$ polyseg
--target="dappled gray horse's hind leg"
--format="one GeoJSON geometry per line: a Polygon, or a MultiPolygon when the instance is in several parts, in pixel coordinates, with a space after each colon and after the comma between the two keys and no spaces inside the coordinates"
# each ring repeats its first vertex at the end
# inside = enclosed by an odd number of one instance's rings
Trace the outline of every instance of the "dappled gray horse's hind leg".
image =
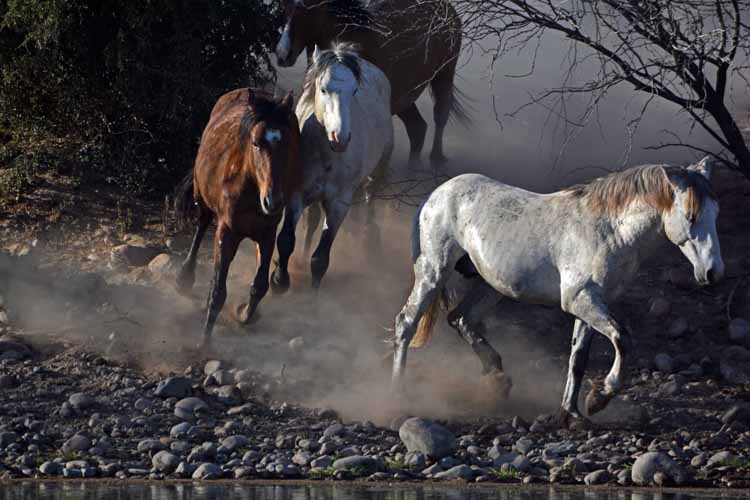
{"type": "Polygon", "coordinates": [[[501,356],[490,344],[484,336],[485,329],[483,318],[502,298],[498,293],[480,277],[471,278],[473,285],[458,306],[449,313],[447,318],[448,322],[471,347],[481,361],[482,367],[482,386],[496,393],[502,399],[506,399],[512,387],[512,379],[504,373],[501,356]]]}
{"type": "Polygon", "coordinates": [[[578,400],[582,379],[586,369],[591,342],[594,333],[593,329],[580,319],[576,319],[574,324],[567,378],[561,406],[560,415],[561,424],[565,427],[573,427],[587,424],[586,419],[580,413],[578,407],[578,400]]]}

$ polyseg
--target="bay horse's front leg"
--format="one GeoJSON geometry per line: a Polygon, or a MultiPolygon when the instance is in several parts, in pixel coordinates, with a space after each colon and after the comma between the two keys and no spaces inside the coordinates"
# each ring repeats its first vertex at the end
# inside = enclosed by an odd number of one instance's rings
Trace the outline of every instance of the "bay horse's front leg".
{"type": "Polygon", "coordinates": [[[272,227],[264,232],[257,243],[257,251],[256,258],[258,263],[257,272],[250,288],[249,299],[247,303],[240,304],[237,308],[236,313],[237,320],[244,324],[249,324],[253,318],[259,304],[262,299],[266,294],[269,288],[269,278],[270,266],[273,254],[276,235],[275,227],[272,227]]]}
{"type": "Polygon", "coordinates": [[[588,414],[592,415],[604,409],[612,398],[621,390],[624,384],[624,365],[632,343],[629,333],[611,316],[607,307],[596,290],[582,289],[567,306],[566,310],[609,339],[615,350],[615,358],[610,371],[605,379],[603,387],[594,384],[586,398],[586,409],[588,414]]]}
{"type": "Polygon", "coordinates": [[[587,419],[580,414],[578,407],[578,400],[582,379],[585,372],[594,331],[589,325],[576,318],[573,330],[571,349],[567,378],[560,411],[560,424],[567,428],[585,427],[589,425],[587,419]]]}
{"type": "Polygon", "coordinates": [[[316,289],[320,287],[320,284],[329,266],[330,256],[331,249],[337,233],[350,208],[352,197],[351,195],[332,200],[326,200],[323,204],[323,208],[325,212],[325,219],[324,226],[318,246],[312,256],[311,261],[312,287],[316,289]]]}
{"type": "Polygon", "coordinates": [[[271,288],[273,293],[281,294],[286,292],[290,286],[290,277],[288,271],[288,265],[290,257],[294,251],[296,243],[296,227],[303,212],[303,205],[300,197],[296,196],[287,206],[285,212],[285,216],[281,231],[278,236],[277,240],[277,244],[279,259],[271,278],[271,288]]]}
{"type": "Polygon", "coordinates": [[[210,343],[211,337],[215,322],[225,302],[227,294],[226,283],[229,267],[231,262],[236,254],[241,238],[236,235],[225,225],[220,222],[215,235],[214,256],[214,274],[208,299],[207,313],[203,336],[202,347],[206,346],[210,343]]]}

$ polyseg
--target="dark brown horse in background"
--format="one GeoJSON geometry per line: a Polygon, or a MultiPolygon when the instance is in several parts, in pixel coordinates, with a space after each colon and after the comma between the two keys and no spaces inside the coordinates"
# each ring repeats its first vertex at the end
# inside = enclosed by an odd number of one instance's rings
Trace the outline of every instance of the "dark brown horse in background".
{"type": "Polygon", "coordinates": [[[328,49],[334,40],[352,42],[360,46],[360,56],[378,66],[388,77],[392,86],[391,112],[399,117],[405,125],[411,145],[410,162],[418,162],[425,140],[427,125],[414,103],[427,86],[431,87],[434,103],[435,131],[431,159],[436,164],[446,161],[443,151],[443,132],[451,114],[464,123],[469,123],[468,114],[457,98],[457,91],[453,83],[461,45],[461,21],[454,8],[447,0],[385,0],[373,2],[367,9],[361,0],[282,0],[286,14],[286,23],[276,50],[279,65],[285,67],[293,65],[304,48],[310,57],[316,44],[322,49],[328,49]]]}
{"type": "Polygon", "coordinates": [[[198,224],[189,253],[177,277],[178,288],[182,291],[190,290],[194,284],[197,253],[206,230],[214,217],[217,222],[214,247],[214,272],[208,304],[203,343],[208,343],[215,322],[226,300],[226,282],[229,267],[242,240],[247,237],[256,242],[257,272],[250,289],[249,301],[240,305],[236,311],[237,319],[244,323],[249,322],[269,287],[269,271],[278,227],[285,204],[299,188],[301,180],[299,161],[300,133],[291,93],[281,100],[255,89],[238,89],[223,95],[214,106],[207,126],[203,133],[194,168],[179,186],[177,196],[178,215],[187,221],[194,203],[198,209],[198,224]]]}

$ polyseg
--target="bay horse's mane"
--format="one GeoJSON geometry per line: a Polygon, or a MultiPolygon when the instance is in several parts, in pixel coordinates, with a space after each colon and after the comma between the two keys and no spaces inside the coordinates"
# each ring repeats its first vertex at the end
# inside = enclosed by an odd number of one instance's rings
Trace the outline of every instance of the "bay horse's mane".
{"type": "Polygon", "coordinates": [[[281,124],[289,122],[289,117],[287,111],[283,108],[282,103],[283,97],[275,97],[268,93],[250,89],[247,92],[254,92],[253,107],[246,106],[242,118],[241,118],[239,131],[240,135],[240,144],[242,151],[246,150],[247,143],[252,127],[261,121],[265,121],[274,124],[281,124]]]}
{"type": "Polygon", "coordinates": [[[670,210],[674,201],[674,189],[670,179],[685,186],[688,194],[687,203],[688,215],[693,216],[699,212],[706,197],[717,199],[710,184],[703,175],[680,166],[660,165],[643,165],[595,179],[587,183],[573,186],[564,191],[584,200],[587,206],[596,213],[614,216],[623,213],[632,202],[639,200],[644,202],[661,212],[670,210]]]}
{"type": "Polygon", "coordinates": [[[303,91],[300,100],[300,105],[309,105],[314,106],[315,96],[314,88],[316,84],[316,80],[327,71],[335,64],[342,64],[350,70],[353,74],[358,83],[361,83],[362,73],[357,45],[352,43],[344,42],[335,42],[330,50],[324,50],[319,52],[317,60],[310,65],[305,74],[303,84],[303,91]]]}

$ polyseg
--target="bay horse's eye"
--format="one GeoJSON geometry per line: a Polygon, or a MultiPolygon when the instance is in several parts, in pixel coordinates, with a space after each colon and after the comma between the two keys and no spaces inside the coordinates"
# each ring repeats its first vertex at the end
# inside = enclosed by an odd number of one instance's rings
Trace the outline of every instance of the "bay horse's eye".
{"type": "Polygon", "coordinates": [[[252,143],[254,147],[258,148],[260,147],[260,143],[257,139],[253,139],[252,143]]]}

